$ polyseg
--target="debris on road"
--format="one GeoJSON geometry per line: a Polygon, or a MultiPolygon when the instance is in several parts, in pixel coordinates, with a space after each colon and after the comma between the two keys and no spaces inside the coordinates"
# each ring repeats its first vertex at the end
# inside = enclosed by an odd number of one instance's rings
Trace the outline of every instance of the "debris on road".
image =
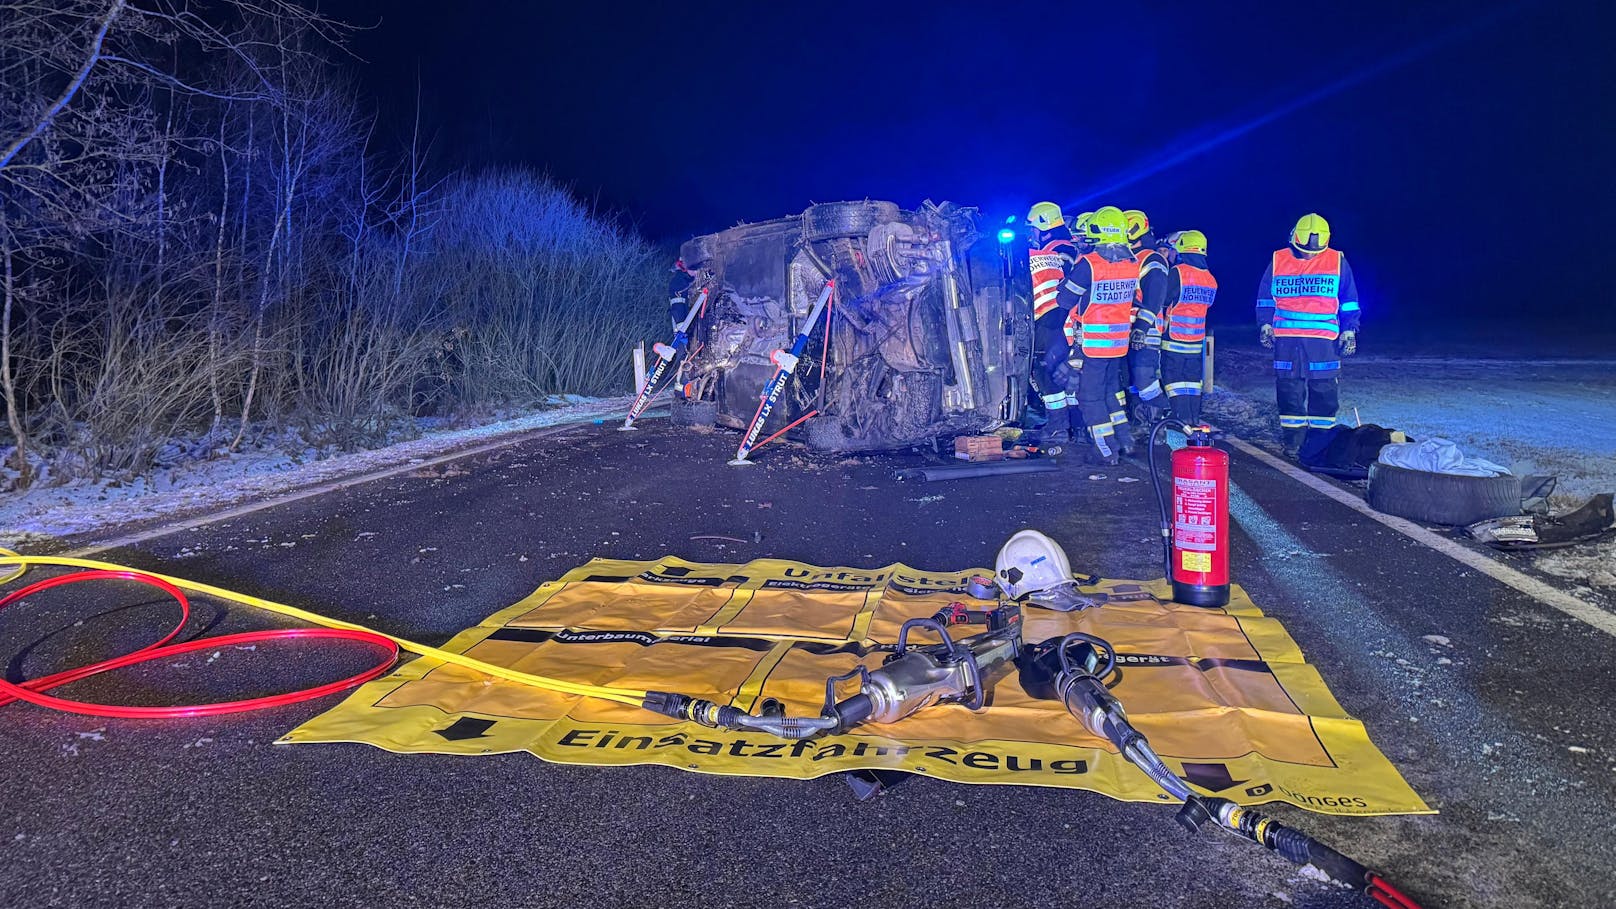
{"type": "Polygon", "coordinates": [[[974,435],[972,436],[960,436],[955,439],[954,454],[955,459],[976,462],[987,462],[1003,460],[1005,456],[1002,438],[996,435],[974,435]]]}
{"type": "Polygon", "coordinates": [[[1053,472],[1058,470],[1057,463],[1048,459],[1029,459],[1025,460],[1004,460],[990,463],[968,464],[958,466],[906,468],[894,472],[899,479],[921,479],[927,482],[934,482],[1030,473],[1053,472]]]}

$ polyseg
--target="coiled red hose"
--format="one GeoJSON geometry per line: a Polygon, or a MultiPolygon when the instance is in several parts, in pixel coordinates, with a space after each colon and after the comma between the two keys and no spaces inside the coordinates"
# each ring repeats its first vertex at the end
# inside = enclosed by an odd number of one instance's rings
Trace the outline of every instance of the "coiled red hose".
{"type": "Polygon", "coordinates": [[[138,719],[161,719],[208,716],[270,708],[305,701],[351,688],[384,674],[395,664],[399,645],[383,635],[365,631],[330,628],[274,629],[203,638],[171,645],[190,617],[190,604],[184,592],[166,581],[135,571],[88,570],[41,580],[0,598],[0,609],[37,593],[65,585],[98,580],[129,580],[159,589],[180,606],[180,621],[163,637],[128,654],[16,684],[0,677],[0,706],[18,700],[81,715],[138,719]],[[364,642],[383,651],[386,657],[378,664],[350,677],[300,690],[244,700],[180,706],[125,706],[66,699],[42,692],[104,672],[195,651],[283,640],[311,638],[364,642]]]}

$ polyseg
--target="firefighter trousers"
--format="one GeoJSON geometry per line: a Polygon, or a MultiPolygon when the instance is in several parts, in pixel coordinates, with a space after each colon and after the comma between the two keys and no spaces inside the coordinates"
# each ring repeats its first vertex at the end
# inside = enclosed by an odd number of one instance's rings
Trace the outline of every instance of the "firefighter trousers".
{"type": "Polygon", "coordinates": [[[1200,422],[1202,406],[1204,365],[1204,352],[1189,353],[1164,349],[1162,353],[1161,375],[1164,388],[1173,417],[1183,422],[1192,424],[1200,422]]]}
{"type": "Polygon", "coordinates": [[[1074,370],[1074,390],[1081,419],[1086,427],[1098,453],[1108,459],[1123,450],[1132,448],[1132,435],[1126,412],[1126,394],[1121,389],[1121,380],[1126,360],[1121,357],[1080,359],[1081,368],[1074,370]]]}
{"type": "Polygon", "coordinates": [[[1274,348],[1274,366],[1281,441],[1288,450],[1299,447],[1309,428],[1327,429],[1335,425],[1338,408],[1338,380],[1341,364],[1335,343],[1332,339],[1277,337],[1274,348]]]}
{"type": "Polygon", "coordinates": [[[1143,410],[1140,416],[1148,421],[1153,420],[1166,406],[1163,396],[1163,386],[1158,374],[1163,354],[1162,350],[1153,343],[1144,347],[1130,350],[1127,357],[1127,383],[1131,392],[1136,395],[1143,410]]]}
{"type": "Polygon", "coordinates": [[[1058,309],[1035,321],[1034,327],[1036,344],[1041,352],[1032,369],[1032,382],[1043,403],[1046,419],[1034,438],[1047,445],[1065,443],[1070,435],[1072,402],[1067,390],[1071,370],[1068,364],[1070,349],[1063,330],[1064,311],[1058,309]]]}

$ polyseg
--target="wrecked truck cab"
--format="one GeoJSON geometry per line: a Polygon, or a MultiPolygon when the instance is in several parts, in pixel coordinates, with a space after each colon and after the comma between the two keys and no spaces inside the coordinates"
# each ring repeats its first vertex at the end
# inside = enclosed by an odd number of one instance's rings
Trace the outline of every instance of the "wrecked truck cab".
{"type": "Polygon", "coordinates": [[[826,282],[834,278],[837,289],[823,317],[812,326],[804,353],[763,430],[764,437],[803,419],[790,434],[818,451],[845,452],[896,449],[983,430],[1021,418],[1030,353],[1030,316],[1022,300],[1006,293],[1003,262],[992,238],[980,243],[976,209],[928,202],[911,211],[881,200],[815,204],[796,216],[739,226],[686,241],[679,252],[687,266],[705,270],[712,291],[705,311],[693,329],[674,408],[675,422],[746,428],[758,411],[763,389],[775,372],[774,351],[790,349],[826,282]]]}

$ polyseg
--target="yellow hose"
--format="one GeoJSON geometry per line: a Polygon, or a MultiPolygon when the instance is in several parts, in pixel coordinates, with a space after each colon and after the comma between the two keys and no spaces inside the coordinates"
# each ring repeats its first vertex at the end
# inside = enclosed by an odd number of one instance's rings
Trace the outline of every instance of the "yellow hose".
{"type": "Polygon", "coordinates": [[[456,653],[383,633],[360,625],[346,622],[273,601],[159,573],[95,560],[53,556],[27,556],[0,547],[0,566],[13,565],[17,567],[0,579],[0,585],[18,579],[30,566],[49,566],[135,572],[157,578],[189,592],[257,608],[325,627],[364,631],[383,636],[395,642],[402,650],[515,683],[563,693],[606,700],[639,707],[646,696],[646,691],[592,685],[521,672],[456,653]]]}

